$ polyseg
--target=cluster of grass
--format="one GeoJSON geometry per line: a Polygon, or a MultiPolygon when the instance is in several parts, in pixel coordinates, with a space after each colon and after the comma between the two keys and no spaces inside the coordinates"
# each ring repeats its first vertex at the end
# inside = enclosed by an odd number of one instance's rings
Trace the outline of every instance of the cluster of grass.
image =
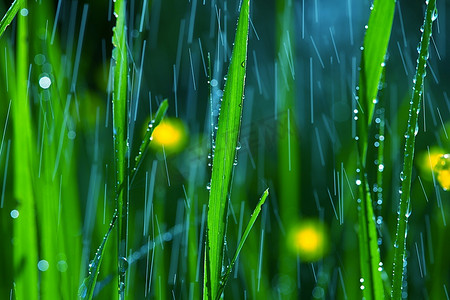
{"type": "MultiPolygon", "coordinates": [[[[188,1],[185,12],[172,1],[113,1],[108,4],[17,0],[0,9],[5,14],[0,23],[0,91],[3,103],[0,114],[5,125],[0,147],[1,205],[2,269],[5,275],[0,286],[0,298],[21,299],[164,299],[279,298],[400,299],[420,288],[433,300],[447,296],[448,275],[442,268],[450,263],[445,255],[445,206],[441,188],[449,189],[450,160],[445,147],[450,145],[435,130],[440,150],[430,152],[429,141],[416,145],[420,107],[428,108],[424,89],[426,70],[432,41],[433,23],[437,18],[436,0],[426,1],[411,98],[399,104],[388,103],[386,94],[395,89],[388,71],[393,60],[388,58],[395,34],[395,14],[397,10],[405,37],[400,5],[392,0],[375,0],[367,11],[366,28],[361,27],[361,46],[356,44],[351,30],[350,60],[338,49],[334,26],[327,29],[331,39],[323,44],[334,50],[329,63],[322,59],[321,37],[305,30],[305,23],[319,25],[319,4],[281,0],[266,4],[250,1],[188,1]],[[424,171],[414,171],[415,148],[423,151],[426,144],[424,171]],[[335,87],[337,79],[328,77],[326,69],[348,71],[352,74],[335,87]],[[435,199],[437,204],[427,208],[412,197],[419,192],[430,204],[435,199]],[[317,96],[332,95],[330,114],[317,96]],[[405,141],[402,171],[395,149],[405,141]],[[270,30],[257,16],[270,13],[270,30]],[[408,224],[413,207],[419,207],[416,219],[408,224]],[[265,38],[272,49],[258,49],[265,38]],[[186,14],[176,26],[170,24],[181,14],[186,14]],[[400,197],[393,177],[400,177],[400,197]],[[343,136],[339,131],[351,129],[353,134],[343,136]],[[275,127],[265,128],[267,116],[275,127]],[[312,53],[304,56],[306,42],[312,53]],[[305,11],[315,11],[315,15],[305,17],[305,11]],[[326,134],[330,142],[322,143],[326,134]]],[[[346,15],[352,31],[352,14],[359,6],[349,0],[346,15]]],[[[406,74],[408,57],[397,43],[406,74]]],[[[443,131],[447,137],[444,114],[437,108],[443,131]]],[[[436,118],[433,106],[429,104],[436,129],[436,118]]]]}

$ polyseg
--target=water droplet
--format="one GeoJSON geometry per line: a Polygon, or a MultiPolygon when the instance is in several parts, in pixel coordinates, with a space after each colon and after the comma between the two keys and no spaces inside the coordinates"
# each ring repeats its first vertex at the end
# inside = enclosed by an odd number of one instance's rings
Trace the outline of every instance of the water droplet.
{"type": "Polygon", "coordinates": [[[34,57],[34,61],[38,66],[39,64],[39,66],[44,64],[46,59],[46,57],[42,54],[38,54],[34,57]]]}
{"type": "Polygon", "coordinates": [[[48,261],[44,260],[40,260],[37,265],[38,269],[43,272],[48,270],[49,266],[49,265],[48,261]]]}
{"type": "Polygon", "coordinates": [[[61,260],[57,262],[57,268],[59,272],[66,272],[68,268],[68,265],[66,261],[65,260],[61,260]]]}
{"type": "Polygon", "coordinates": [[[123,274],[127,271],[129,263],[128,265],[128,263],[127,259],[124,257],[120,257],[119,260],[118,264],[119,266],[119,273],[123,274]]]}
{"type": "Polygon", "coordinates": [[[431,20],[434,21],[437,19],[438,15],[438,13],[437,8],[435,8],[432,15],[431,20]]]}
{"type": "Polygon", "coordinates": [[[19,211],[15,209],[11,211],[10,214],[13,219],[15,219],[19,217],[19,211]]]}
{"type": "Polygon", "coordinates": [[[80,287],[78,291],[79,298],[80,296],[82,299],[86,298],[87,294],[87,287],[85,283],[86,282],[83,282],[80,287]]]}
{"type": "Polygon", "coordinates": [[[406,180],[406,176],[403,171],[401,171],[400,176],[400,180],[403,181],[404,181],[405,178],[406,180]]]}
{"type": "Polygon", "coordinates": [[[76,132],[74,130],[70,130],[67,135],[70,140],[74,140],[76,136],[76,132]]]}
{"type": "Polygon", "coordinates": [[[20,11],[20,14],[23,16],[27,16],[29,12],[28,13],[28,9],[24,8],[20,11]]]}
{"type": "Polygon", "coordinates": [[[124,282],[120,282],[119,285],[119,292],[122,293],[124,292],[125,288],[125,283],[124,282]]]}
{"type": "Polygon", "coordinates": [[[48,89],[50,87],[51,83],[52,83],[50,78],[46,75],[43,75],[39,80],[39,86],[44,89],[48,89]]]}

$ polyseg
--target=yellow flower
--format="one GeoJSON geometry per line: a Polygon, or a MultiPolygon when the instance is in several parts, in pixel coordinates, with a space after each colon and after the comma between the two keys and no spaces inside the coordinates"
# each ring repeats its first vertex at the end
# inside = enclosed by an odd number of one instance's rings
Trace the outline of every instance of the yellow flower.
{"type": "Polygon", "coordinates": [[[420,170],[421,176],[421,177],[430,181],[432,180],[432,175],[431,171],[432,171],[436,172],[435,168],[442,155],[445,153],[444,150],[438,147],[432,147],[428,153],[428,151],[424,151],[420,154],[418,156],[418,166],[420,170]]]}
{"type": "Polygon", "coordinates": [[[298,254],[301,260],[311,262],[321,259],[328,250],[328,236],[326,228],[322,221],[312,219],[303,221],[291,229],[288,238],[288,246],[297,254],[298,254]]]}
{"type": "Polygon", "coordinates": [[[187,140],[187,131],[186,127],[183,122],[179,119],[175,118],[165,118],[155,129],[152,135],[152,141],[150,144],[151,147],[157,150],[162,150],[163,146],[166,153],[175,153],[181,151],[185,147],[187,140]]]}
{"type": "Polygon", "coordinates": [[[434,171],[437,175],[437,179],[439,183],[444,190],[449,190],[450,188],[450,154],[444,154],[440,156],[433,169],[434,171]]]}

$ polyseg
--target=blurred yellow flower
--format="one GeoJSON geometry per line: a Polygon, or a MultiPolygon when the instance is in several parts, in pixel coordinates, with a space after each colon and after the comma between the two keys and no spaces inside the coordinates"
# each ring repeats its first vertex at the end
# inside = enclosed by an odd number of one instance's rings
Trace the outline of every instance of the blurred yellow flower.
{"type": "Polygon", "coordinates": [[[417,163],[420,170],[421,176],[421,177],[430,181],[432,180],[432,171],[436,172],[435,168],[442,155],[446,152],[445,151],[439,147],[433,147],[428,151],[423,151],[420,155],[419,153],[417,163]]]}
{"type": "Polygon", "coordinates": [[[437,175],[437,179],[439,183],[444,190],[449,190],[450,188],[450,154],[444,154],[439,157],[439,158],[436,163],[433,170],[437,175]]]}
{"type": "Polygon", "coordinates": [[[328,236],[326,228],[322,221],[313,219],[303,221],[291,229],[288,238],[288,246],[297,254],[298,254],[301,260],[311,262],[321,259],[328,250],[328,236]]]}
{"type": "Polygon", "coordinates": [[[161,150],[163,146],[166,153],[174,153],[178,152],[182,150],[186,144],[187,140],[187,131],[186,127],[183,122],[179,119],[175,118],[165,118],[155,129],[152,135],[152,141],[150,144],[151,147],[157,150],[161,150]]]}

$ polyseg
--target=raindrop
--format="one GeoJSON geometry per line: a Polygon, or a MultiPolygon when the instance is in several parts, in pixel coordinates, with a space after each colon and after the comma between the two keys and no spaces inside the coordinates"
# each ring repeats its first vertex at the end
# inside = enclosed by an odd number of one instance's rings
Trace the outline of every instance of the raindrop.
{"type": "Polygon", "coordinates": [[[119,264],[118,262],[119,268],[119,273],[123,274],[127,271],[129,263],[128,265],[128,263],[127,259],[124,257],[120,257],[119,260],[119,264]]]}
{"type": "Polygon", "coordinates": [[[57,264],[57,268],[59,272],[66,272],[68,268],[68,265],[66,261],[62,260],[59,260],[57,264]]]}
{"type": "Polygon", "coordinates": [[[52,83],[50,78],[46,75],[42,76],[39,80],[39,86],[44,89],[48,89],[50,87],[51,83],[52,83]]]}
{"type": "Polygon", "coordinates": [[[434,21],[437,19],[438,15],[438,13],[437,8],[435,8],[432,15],[431,20],[434,21]]]}
{"type": "Polygon", "coordinates": [[[28,14],[28,9],[24,8],[20,11],[20,14],[23,16],[27,16],[28,14]]]}
{"type": "Polygon", "coordinates": [[[48,270],[49,266],[49,265],[48,261],[44,260],[40,260],[37,265],[37,266],[39,270],[39,271],[43,271],[43,272],[48,270]]]}
{"type": "Polygon", "coordinates": [[[46,59],[44,55],[42,54],[37,54],[34,58],[34,62],[38,65],[42,65],[44,64],[46,59]]]}
{"type": "Polygon", "coordinates": [[[76,132],[72,130],[70,130],[67,135],[69,136],[67,137],[71,140],[74,140],[76,136],[76,132]]]}
{"type": "Polygon", "coordinates": [[[14,210],[11,211],[10,214],[13,219],[14,219],[18,218],[19,214],[19,211],[14,209],[14,210]]]}

